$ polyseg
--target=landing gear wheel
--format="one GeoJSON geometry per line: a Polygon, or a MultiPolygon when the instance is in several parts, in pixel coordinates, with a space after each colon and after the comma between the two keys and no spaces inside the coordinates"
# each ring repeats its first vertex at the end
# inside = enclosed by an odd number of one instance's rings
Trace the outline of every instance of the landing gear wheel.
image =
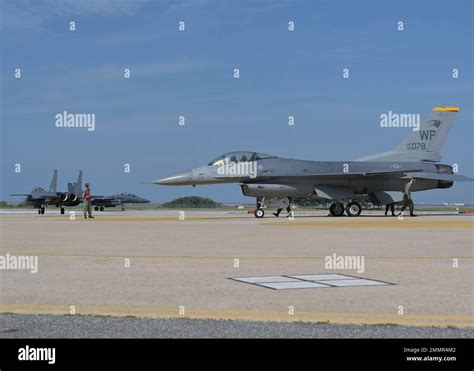
{"type": "Polygon", "coordinates": [[[104,207],[102,205],[99,209],[100,211],[104,211],[104,207]]]}
{"type": "Polygon", "coordinates": [[[263,218],[265,213],[263,209],[259,208],[254,211],[254,216],[257,218],[263,218]]]}
{"type": "Polygon", "coordinates": [[[65,209],[62,207],[61,206],[60,213],[62,216],[65,212],[65,209]]]}
{"type": "Polygon", "coordinates": [[[40,212],[42,214],[46,213],[45,212],[45,208],[43,207],[41,207],[40,212]]]}
{"type": "Polygon", "coordinates": [[[40,216],[41,212],[41,209],[39,207],[38,209],[38,213],[40,216]]]}
{"type": "Polygon", "coordinates": [[[344,206],[343,204],[338,202],[338,203],[332,203],[329,209],[331,215],[337,217],[342,216],[344,212],[344,206]]]}
{"type": "Polygon", "coordinates": [[[99,211],[99,207],[97,206],[95,206],[94,209],[95,211],[99,211]]]}
{"type": "Polygon", "coordinates": [[[356,202],[352,202],[346,205],[346,212],[348,216],[353,217],[359,216],[361,212],[361,205],[356,202]]]}
{"type": "Polygon", "coordinates": [[[123,211],[126,209],[123,207],[120,209],[123,211]]]}

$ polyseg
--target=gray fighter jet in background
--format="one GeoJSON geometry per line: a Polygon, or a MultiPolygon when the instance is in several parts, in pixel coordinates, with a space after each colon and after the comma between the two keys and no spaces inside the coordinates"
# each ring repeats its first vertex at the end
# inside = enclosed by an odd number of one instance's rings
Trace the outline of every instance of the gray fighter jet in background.
{"type": "Polygon", "coordinates": [[[49,190],[47,191],[40,187],[36,187],[28,194],[13,194],[10,196],[20,196],[25,197],[23,204],[29,205],[38,209],[38,214],[45,214],[45,207],[52,205],[60,208],[60,213],[62,214],[66,213],[64,207],[69,206],[69,207],[78,205],[82,202],[81,198],[82,194],[82,171],[79,171],[78,180],[74,183],[68,183],[68,192],[57,192],[57,179],[58,171],[54,170],[52,179],[50,185],[49,190]]]}
{"type": "Polygon", "coordinates": [[[311,161],[283,158],[257,152],[229,152],[214,159],[206,166],[196,168],[154,181],[153,184],[174,186],[228,183],[240,183],[244,196],[256,197],[255,217],[263,218],[265,208],[291,206],[291,197],[305,197],[334,200],[329,209],[331,216],[342,216],[345,211],[348,216],[359,216],[361,212],[361,205],[351,199],[356,195],[368,195],[374,205],[384,205],[399,202],[403,199],[404,186],[410,178],[417,179],[411,191],[420,191],[441,188],[451,188],[455,181],[472,181],[473,179],[454,173],[452,165],[440,164],[442,147],[459,108],[455,107],[435,107],[427,118],[421,120],[419,130],[413,131],[396,147],[390,151],[349,161],[311,161]]]}
{"type": "Polygon", "coordinates": [[[123,212],[125,208],[124,205],[128,203],[129,204],[134,204],[149,203],[150,200],[143,198],[131,193],[121,193],[116,195],[106,196],[93,196],[91,199],[91,203],[94,207],[95,211],[103,211],[107,207],[112,207],[121,206],[123,212]]]}

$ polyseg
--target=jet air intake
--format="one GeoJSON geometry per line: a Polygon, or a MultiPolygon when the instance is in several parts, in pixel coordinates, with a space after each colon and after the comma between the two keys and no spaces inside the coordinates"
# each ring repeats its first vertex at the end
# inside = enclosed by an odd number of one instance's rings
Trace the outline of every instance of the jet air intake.
{"type": "Polygon", "coordinates": [[[255,197],[298,197],[309,196],[313,194],[313,187],[310,185],[303,185],[305,184],[297,185],[269,184],[242,184],[241,186],[243,194],[246,196],[255,197]]]}
{"type": "Polygon", "coordinates": [[[437,188],[450,188],[452,187],[454,182],[452,181],[442,180],[438,180],[437,188]]]}

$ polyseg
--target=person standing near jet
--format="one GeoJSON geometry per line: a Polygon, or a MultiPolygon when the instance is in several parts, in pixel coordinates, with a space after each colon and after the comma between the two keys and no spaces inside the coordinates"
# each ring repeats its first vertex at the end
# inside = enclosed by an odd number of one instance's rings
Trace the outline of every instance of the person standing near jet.
{"type": "Polygon", "coordinates": [[[402,207],[398,216],[402,215],[402,213],[408,206],[410,211],[410,216],[414,217],[418,216],[414,214],[414,204],[411,197],[411,189],[414,183],[415,183],[415,179],[412,178],[405,186],[403,199],[403,203],[402,207]]]}
{"type": "Polygon", "coordinates": [[[84,214],[84,218],[87,219],[87,217],[91,218],[95,218],[92,216],[91,205],[91,197],[90,184],[86,182],[85,187],[85,188],[82,195],[83,205],[84,214]]]}

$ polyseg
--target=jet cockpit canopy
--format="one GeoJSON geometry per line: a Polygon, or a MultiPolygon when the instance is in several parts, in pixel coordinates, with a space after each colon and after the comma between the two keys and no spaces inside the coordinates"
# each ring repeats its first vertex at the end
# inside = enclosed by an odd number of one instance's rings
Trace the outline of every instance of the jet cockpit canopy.
{"type": "Polygon", "coordinates": [[[261,153],[245,151],[237,151],[233,152],[229,152],[222,155],[218,157],[211,161],[208,165],[211,166],[220,166],[227,162],[229,163],[234,162],[244,162],[253,161],[270,158],[275,158],[276,156],[261,153]]]}

